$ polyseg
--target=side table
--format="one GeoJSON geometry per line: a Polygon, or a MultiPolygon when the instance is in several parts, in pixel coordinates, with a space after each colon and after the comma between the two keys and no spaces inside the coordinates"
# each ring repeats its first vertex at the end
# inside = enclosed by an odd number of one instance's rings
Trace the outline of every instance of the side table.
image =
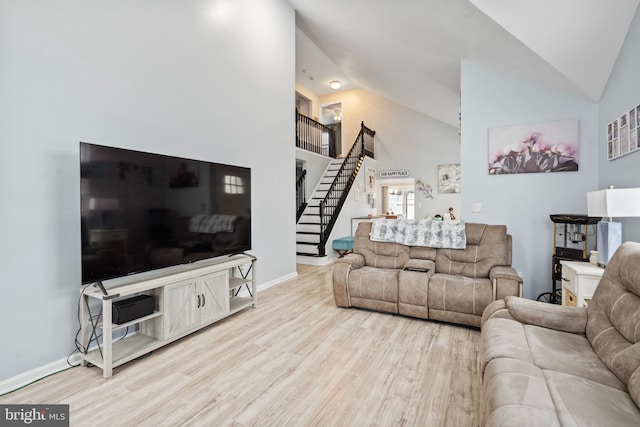
{"type": "Polygon", "coordinates": [[[561,261],[562,267],[562,305],[586,307],[591,299],[600,280],[605,269],[587,262],[571,261],[561,261]]]}

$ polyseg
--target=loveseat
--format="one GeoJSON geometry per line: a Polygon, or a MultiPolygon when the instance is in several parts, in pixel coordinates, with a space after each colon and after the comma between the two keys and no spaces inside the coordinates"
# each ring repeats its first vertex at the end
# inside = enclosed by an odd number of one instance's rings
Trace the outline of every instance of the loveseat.
{"type": "Polygon", "coordinates": [[[610,261],[591,300],[586,307],[567,307],[510,297],[493,303],[486,309],[482,319],[480,369],[483,378],[485,426],[573,426],[582,425],[605,426],[640,426],[640,285],[640,243],[626,242],[618,249],[610,261]]]}
{"type": "Polygon", "coordinates": [[[431,319],[479,327],[483,311],[491,302],[508,296],[522,294],[522,279],[511,266],[511,237],[507,232],[506,226],[468,223],[464,224],[466,243],[463,249],[458,249],[411,246],[395,243],[374,241],[370,238],[372,222],[361,222],[356,230],[353,252],[335,261],[333,269],[333,294],[336,305],[342,307],[356,307],[426,319],[431,319]]]}

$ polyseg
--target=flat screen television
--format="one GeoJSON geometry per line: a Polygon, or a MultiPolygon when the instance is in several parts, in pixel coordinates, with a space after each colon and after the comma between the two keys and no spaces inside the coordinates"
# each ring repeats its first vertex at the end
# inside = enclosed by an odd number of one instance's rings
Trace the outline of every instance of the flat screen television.
{"type": "Polygon", "coordinates": [[[124,149],[80,142],[82,283],[85,284],[207,259],[244,252],[251,249],[251,172],[249,168],[124,149]]]}

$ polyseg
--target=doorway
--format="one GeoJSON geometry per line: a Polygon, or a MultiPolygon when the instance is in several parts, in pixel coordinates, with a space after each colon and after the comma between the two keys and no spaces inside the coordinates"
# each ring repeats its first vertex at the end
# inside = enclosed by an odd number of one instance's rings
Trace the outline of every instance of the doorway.
{"type": "Polygon", "coordinates": [[[415,188],[414,179],[408,180],[396,180],[384,181],[379,183],[379,190],[381,198],[380,209],[382,214],[389,215],[396,215],[400,218],[407,219],[415,219],[415,188]]]}
{"type": "Polygon", "coordinates": [[[333,103],[320,105],[320,118],[319,122],[333,130],[335,137],[335,141],[336,157],[342,157],[342,116],[343,118],[342,102],[337,102],[333,103]]]}
{"type": "Polygon", "coordinates": [[[308,117],[311,117],[311,100],[298,92],[295,92],[295,102],[296,108],[300,114],[302,114],[308,117]]]}

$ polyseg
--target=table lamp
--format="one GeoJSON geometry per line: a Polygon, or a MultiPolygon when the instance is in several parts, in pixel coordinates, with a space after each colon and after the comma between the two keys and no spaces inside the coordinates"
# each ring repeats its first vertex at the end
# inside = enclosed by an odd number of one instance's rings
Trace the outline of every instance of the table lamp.
{"type": "Polygon", "coordinates": [[[619,189],[611,187],[607,189],[587,193],[588,211],[588,216],[604,217],[597,225],[597,240],[598,262],[603,265],[607,265],[612,255],[622,243],[622,224],[619,222],[613,222],[613,217],[640,217],[640,188],[629,188],[619,189]]]}

